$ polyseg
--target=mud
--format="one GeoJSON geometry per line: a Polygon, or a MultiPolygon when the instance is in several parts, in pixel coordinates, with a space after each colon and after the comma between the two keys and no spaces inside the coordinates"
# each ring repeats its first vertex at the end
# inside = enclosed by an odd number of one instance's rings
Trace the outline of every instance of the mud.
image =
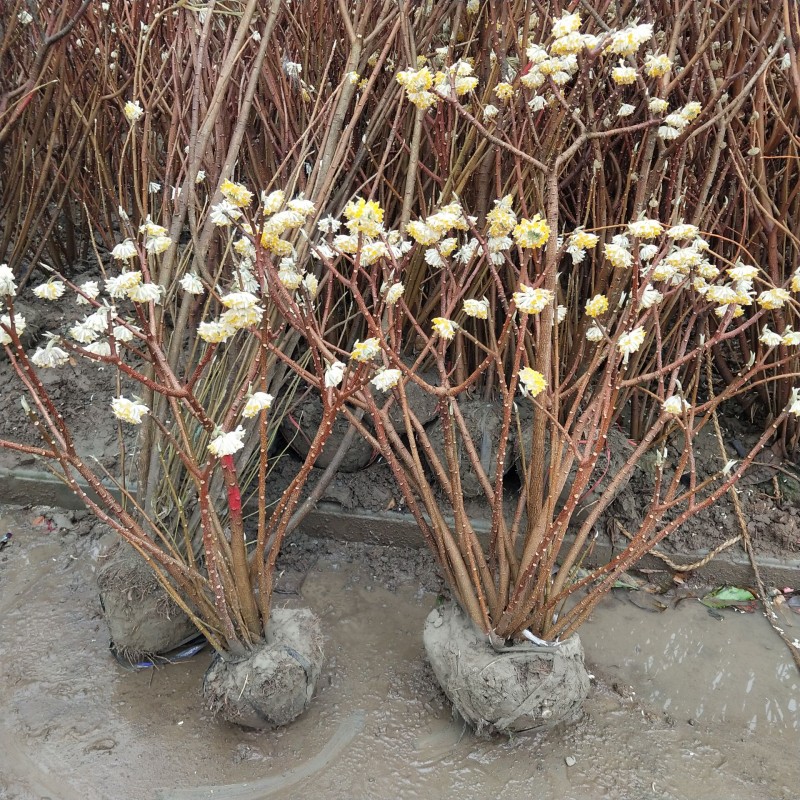
{"type": "MultiPolygon", "coordinates": [[[[419,589],[408,551],[363,547],[354,558],[349,547],[325,541],[301,588],[302,600],[320,616],[326,640],[326,660],[313,704],[293,725],[259,734],[214,720],[201,704],[200,685],[211,655],[147,672],[126,672],[110,657],[94,581],[98,548],[92,537],[35,528],[27,511],[2,510],[0,529],[14,531],[13,543],[0,553],[0,651],[3,655],[3,680],[0,684],[0,797],[18,800],[194,797],[372,799],[440,797],[561,800],[717,800],[721,797],[780,800],[797,797],[800,773],[796,755],[800,744],[799,678],[790,656],[761,615],[724,612],[721,622],[692,600],[656,615],[631,605],[626,595],[608,598],[581,632],[588,667],[595,677],[579,721],[536,736],[486,740],[476,738],[452,713],[424,658],[421,632],[436,595],[419,589]],[[392,591],[383,584],[395,564],[392,591]]],[[[800,638],[800,626],[790,617],[784,623],[790,636],[800,638]]],[[[306,555],[295,553],[298,566],[306,555]]]]}

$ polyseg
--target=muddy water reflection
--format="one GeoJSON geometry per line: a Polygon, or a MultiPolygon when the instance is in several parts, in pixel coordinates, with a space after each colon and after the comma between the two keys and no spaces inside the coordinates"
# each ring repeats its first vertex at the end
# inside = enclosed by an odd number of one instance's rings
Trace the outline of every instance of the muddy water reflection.
{"type": "MultiPolygon", "coordinates": [[[[800,711],[797,700],[800,690],[800,677],[783,644],[760,613],[744,614],[726,611],[722,621],[715,620],[698,601],[683,601],[676,608],[658,615],[645,613],[619,598],[611,598],[595,615],[582,637],[592,659],[603,668],[625,675],[625,680],[635,686],[640,699],[661,709],[676,719],[728,725],[752,733],[768,731],[787,734],[800,731],[800,711]]],[[[794,627],[790,629],[791,619],[781,621],[790,637],[800,637],[800,618],[799,614],[794,627]]]]}
{"type": "Polygon", "coordinates": [[[346,549],[320,560],[303,585],[304,601],[323,617],[327,663],[320,690],[309,712],[288,728],[255,734],[211,720],[200,707],[199,686],[208,656],[151,673],[127,674],[110,659],[85,542],[43,541],[14,516],[15,548],[0,558],[0,644],[3,678],[0,687],[0,798],[111,799],[186,796],[267,798],[338,800],[458,798],[462,800],[551,800],[642,799],[796,798],[799,794],[797,676],[790,658],[762,618],[726,614],[724,623],[715,621],[695,602],[655,616],[611,597],[582,634],[590,665],[598,677],[580,721],[564,730],[507,741],[477,739],[451,716],[422,657],[421,625],[435,598],[407,581],[395,593],[381,587],[368,558],[349,563],[346,549]],[[363,710],[363,727],[347,728],[347,721],[363,710]],[[347,742],[334,738],[346,728],[347,742]]]}

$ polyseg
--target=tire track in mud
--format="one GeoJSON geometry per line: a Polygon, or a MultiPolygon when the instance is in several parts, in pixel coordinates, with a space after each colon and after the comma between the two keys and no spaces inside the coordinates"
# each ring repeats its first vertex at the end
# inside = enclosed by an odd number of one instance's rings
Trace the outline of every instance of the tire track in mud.
{"type": "Polygon", "coordinates": [[[317,773],[338,756],[364,727],[366,714],[363,710],[357,710],[342,721],[328,742],[316,756],[278,775],[244,783],[181,789],[160,789],[156,795],[157,800],[218,800],[223,797],[227,800],[261,800],[287,788],[317,773]]]}

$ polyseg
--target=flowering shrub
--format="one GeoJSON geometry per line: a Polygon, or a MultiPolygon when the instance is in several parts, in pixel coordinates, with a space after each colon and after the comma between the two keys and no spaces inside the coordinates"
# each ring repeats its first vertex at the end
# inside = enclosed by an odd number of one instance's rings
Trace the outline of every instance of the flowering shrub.
{"type": "Polygon", "coordinates": [[[616,576],[696,510],[715,501],[732,485],[757,452],[713,480],[697,482],[692,472],[692,435],[710,422],[720,404],[749,391],[767,410],[762,446],[777,430],[788,447],[798,432],[796,297],[800,287],[791,174],[764,157],[764,147],[787,156],[783,128],[765,129],[764,107],[790,107],[796,48],[784,50],[779,18],[753,1],[747,14],[709,5],[703,14],[683,14],[669,32],[646,20],[577,12],[498,15],[494,3],[412,4],[408,17],[369,4],[327,15],[326,3],[272,4],[261,14],[251,2],[234,22],[212,8],[156,10],[134,30],[117,3],[81,19],[75,30],[101,52],[73,41],[69,69],[83,69],[116,103],[114,114],[92,107],[102,160],[68,170],[114,262],[103,281],[76,286],[64,271],[33,289],[43,303],[73,297],[88,307],[85,318],[28,354],[19,345],[26,320],[14,311],[14,294],[34,270],[0,269],[6,312],[0,319],[0,339],[32,399],[31,416],[46,438],[39,449],[1,443],[60,463],[77,492],[76,473],[88,480],[101,499],[92,508],[130,538],[191,604],[199,624],[223,651],[256,638],[269,609],[271,568],[312,463],[340,412],[383,454],[456,595],[478,626],[503,638],[566,636],[582,622],[616,576]],[[141,514],[133,515],[113,499],[80,457],[35,370],[61,367],[72,355],[109,365],[139,387],[108,399],[116,418],[144,429],[139,469],[141,514]],[[303,468],[268,520],[264,506],[268,418],[281,414],[287,374],[305,382],[323,399],[324,423],[303,468]],[[645,521],[622,555],[575,583],[573,571],[614,493],[647,451],[657,452],[660,465],[645,521]],[[198,503],[207,578],[189,555],[170,552],[157,501],[162,452],[168,452],[198,503]],[[617,422],[624,422],[636,448],[579,528],[557,571],[553,570],[570,524],[617,422]],[[503,405],[494,471],[464,422],[460,404],[476,389],[503,405]],[[241,468],[258,451],[259,533],[254,552],[246,553],[241,517],[241,468]],[[481,546],[464,508],[460,472],[468,462],[493,513],[488,548],[481,546]],[[512,520],[504,517],[502,470],[514,436],[522,437],[523,485],[512,520]],[[408,403],[411,384],[437,398],[445,458],[441,458],[408,403]],[[672,429],[683,428],[685,447],[666,474],[663,440],[672,429]],[[586,585],[593,590],[572,609],[554,618],[564,599],[586,585]],[[114,25],[124,58],[106,45],[105,26],[114,25]],[[720,375],[715,383],[704,376],[712,355],[720,375]],[[436,382],[421,378],[423,365],[434,365],[436,382]],[[132,63],[130,86],[119,64],[132,63]],[[212,73],[213,95],[200,96],[212,73]],[[439,511],[443,496],[454,521],[439,511]]]}

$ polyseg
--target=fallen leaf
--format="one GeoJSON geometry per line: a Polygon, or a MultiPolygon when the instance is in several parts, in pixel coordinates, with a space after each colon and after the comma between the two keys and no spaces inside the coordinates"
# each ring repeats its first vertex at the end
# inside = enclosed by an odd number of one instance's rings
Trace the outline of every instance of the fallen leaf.
{"type": "Polygon", "coordinates": [[[750,591],[736,587],[727,586],[723,586],[705,595],[700,602],[709,608],[716,609],[721,609],[731,607],[742,607],[755,600],[755,596],[750,591]]]}

